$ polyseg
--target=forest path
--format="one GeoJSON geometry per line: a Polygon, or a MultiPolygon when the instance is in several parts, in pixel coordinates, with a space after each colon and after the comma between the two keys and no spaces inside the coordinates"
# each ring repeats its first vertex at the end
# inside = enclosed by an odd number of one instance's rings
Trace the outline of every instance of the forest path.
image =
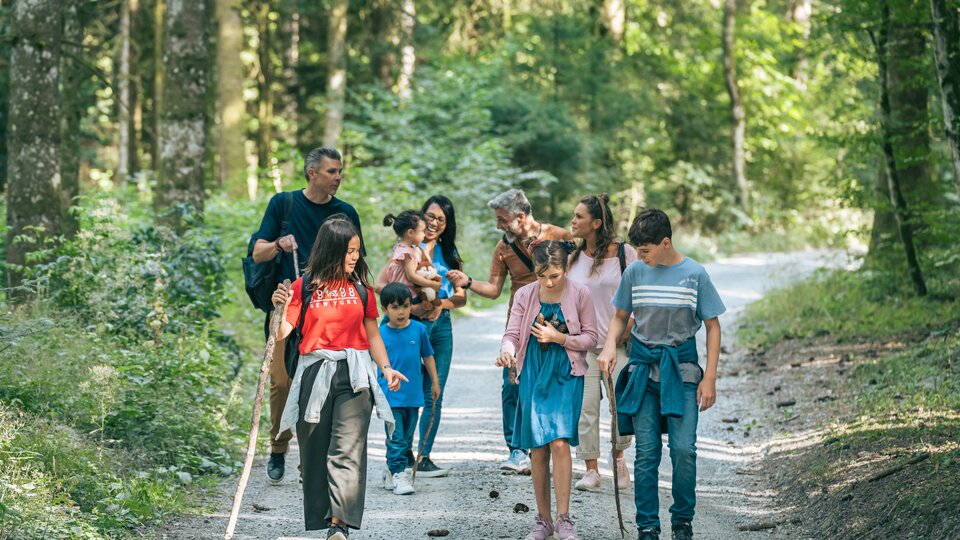
{"type": "MultiPolygon", "coordinates": [[[[427,530],[449,529],[449,539],[522,539],[534,521],[535,504],[529,477],[499,474],[498,464],[505,456],[500,415],[500,370],[493,365],[505,322],[505,305],[454,321],[454,360],[446,390],[442,424],[431,456],[439,465],[452,469],[448,478],[417,478],[415,496],[396,496],[382,487],[381,477],[385,456],[383,424],[373,420],[369,434],[369,471],[363,528],[350,536],[357,539],[427,539],[427,530]],[[513,513],[517,502],[533,508],[529,513],[513,513]]],[[[740,525],[777,521],[780,511],[774,507],[774,494],[756,474],[756,463],[772,448],[791,442],[777,436],[775,429],[744,425],[746,418],[775,417],[777,410],[758,412],[767,390],[762,370],[751,369],[732,335],[743,308],[769,290],[808,276],[818,268],[845,265],[846,257],[838,252],[810,251],[781,254],[760,254],[722,259],[705,265],[729,310],[721,318],[724,344],[719,373],[717,406],[701,415],[698,433],[698,504],[694,530],[698,538],[788,538],[789,524],[762,532],[739,532],[740,525]]],[[[294,443],[287,458],[288,473],[280,485],[270,485],[265,481],[263,456],[258,456],[246,491],[235,539],[288,540],[324,538],[324,531],[303,532],[301,492],[297,485],[298,449],[294,443]]],[[[619,538],[609,459],[605,456],[600,462],[605,484],[601,493],[572,492],[571,513],[583,540],[619,538]]],[[[236,482],[235,476],[225,482],[214,512],[185,517],[166,526],[158,537],[177,540],[222,538],[236,482]]],[[[669,538],[670,464],[665,444],[660,473],[661,519],[665,527],[661,538],[669,538]]],[[[636,538],[632,489],[620,496],[629,540],[636,538]]],[[[609,414],[604,412],[601,429],[604,453],[609,447],[609,414]]],[[[574,461],[574,478],[583,472],[583,463],[574,461]]],[[[632,476],[634,450],[625,452],[632,476]]],[[[698,336],[702,359],[704,330],[698,336]]]]}

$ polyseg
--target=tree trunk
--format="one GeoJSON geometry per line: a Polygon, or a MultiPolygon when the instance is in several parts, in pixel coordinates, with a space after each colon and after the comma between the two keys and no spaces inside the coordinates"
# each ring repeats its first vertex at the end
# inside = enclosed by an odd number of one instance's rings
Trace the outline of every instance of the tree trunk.
{"type": "Polygon", "coordinates": [[[244,125],[245,105],[243,99],[244,67],[240,56],[243,49],[243,30],[240,11],[242,7],[242,0],[217,0],[218,40],[218,97],[220,121],[217,140],[218,144],[219,183],[232,197],[242,197],[247,195],[244,125]]]}
{"type": "Polygon", "coordinates": [[[373,2],[372,15],[372,24],[375,37],[371,52],[373,57],[375,74],[383,87],[392,91],[397,79],[398,51],[400,47],[401,36],[398,11],[403,8],[398,0],[377,0],[373,2]]]}
{"type": "Polygon", "coordinates": [[[812,12],[812,0],[793,0],[787,12],[787,20],[792,22],[796,25],[799,35],[801,43],[797,48],[791,69],[791,76],[797,83],[800,88],[806,88],[807,72],[808,62],[805,48],[809,38],[811,26],[810,25],[810,19],[812,12]]]}
{"type": "Polygon", "coordinates": [[[949,6],[947,0],[930,0],[934,46],[945,132],[951,151],[956,193],[960,196],[960,23],[956,6],[949,6]]]}
{"type": "Polygon", "coordinates": [[[189,0],[167,0],[163,22],[163,96],[160,120],[160,163],[155,201],[155,209],[164,222],[181,231],[191,225],[186,214],[202,215],[204,192],[203,178],[206,140],[205,123],[207,101],[208,57],[208,18],[206,3],[189,0]]]}
{"type": "Polygon", "coordinates": [[[622,41],[625,29],[626,19],[627,0],[603,0],[603,8],[602,8],[605,26],[608,30],[615,45],[619,47],[622,41]]]}
{"type": "Polygon", "coordinates": [[[159,175],[160,161],[161,133],[160,129],[163,104],[163,94],[164,86],[163,82],[164,68],[164,28],[165,0],[154,0],[154,48],[153,101],[152,130],[151,163],[155,173],[159,175]]]}
{"type": "Polygon", "coordinates": [[[132,119],[130,94],[131,38],[130,25],[131,19],[130,0],[121,0],[120,27],[120,38],[118,59],[117,92],[118,115],[117,160],[116,181],[121,182],[126,180],[129,173],[130,153],[130,136],[132,129],[132,119]]]}
{"type": "Polygon", "coordinates": [[[725,0],[723,16],[723,27],[722,32],[724,73],[726,86],[730,99],[732,126],[733,158],[733,171],[741,210],[746,213],[750,212],[749,186],[747,180],[745,170],[745,153],[744,149],[745,135],[745,112],[737,81],[735,54],[736,0],[725,0]]]}
{"type": "Polygon", "coordinates": [[[336,147],[340,138],[343,127],[347,71],[346,66],[346,44],[348,0],[332,0],[328,18],[329,29],[328,36],[328,53],[329,57],[327,87],[327,108],[323,141],[323,145],[329,147],[336,147]]]}
{"type": "Polygon", "coordinates": [[[401,70],[397,82],[398,94],[401,99],[408,100],[411,96],[413,79],[416,65],[415,44],[416,5],[414,0],[403,0],[400,18],[402,34],[401,70]]]}
{"type": "Polygon", "coordinates": [[[267,174],[272,168],[271,160],[272,156],[273,98],[273,63],[272,54],[273,38],[270,23],[271,0],[259,0],[256,15],[259,40],[258,53],[259,70],[258,81],[258,104],[257,163],[261,174],[267,174]]]}
{"type": "Polygon", "coordinates": [[[130,86],[129,103],[131,119],[129,135],[128,166],[128,175],[134,175],[140,171],[140,161],[139,154],[141,146],[142,120],[142,84],[140,74],[140,59],[141,53],[139,42],[142,32],[139,22],[140,16],[140,0],[128,0],[130,19],[130,57],[129,76],[130,86]]]}
{"type": "Polygon", "coordinates": [[[77,45],[83,42],[84,24],[80,19],[79,0],[66,0],[63,5],[62,32],[65,41],[71,44],[61,57],[60,117],[61,135],[60,163],[62,207],[64,211],[64,229],[69,232],[76,231],[77,221],[69,211],[79,193],[80,149],[80,128],[84,107],[81,99],[85,95],[83,68],[77,58],[83,54],[82,48],[77,45]]]}
{"type": "Polygon", "coordinates": [[[894,151],[894,138],[891,87],[895,87],[898,81],[891,77],[889,70],[890,64],[903,62],[904,58],[894,56],[893,49],[889,47],[892,27],[889,4],[885,2],[882,9],[882,20],[877,41],[877,53],[881,94],[881,104],[883,152],[886,166],[890,201],[896,217],[898,232],[904,249],[910,276],[918,296],[925,296],[927,291],[915,247],[909,209],[901,188],[901,180],[897,157],[894,151]]]}
{"type": "Polygon", "coordinates": [[[298,82],[298,69],[300,61],[300,13],[296,0],[287,0],[282,6],[281,18],[285,45],[283,59],[283,78],[286,91],[284,95],[283,115],[286,127],[282,134],[288,157],[283,160],[281,167],[283,175],[288,181],[292,181],[297,176],[295,160],[291,157],[298,147],[298,105],[301,97],[302,91],[298,82]]]}
{"type": "MultiPolygon", "coordinates": [[[[62,2],[58,0],[18,0],[13,3],[9,29],[11,36],[10,69],[10,109],[8,123],[8,156],[7,220],[8,224],[7,261],[10,265],[26,265],[28,254],[45,246],[35,240],[23,240],[16,237],[54,239],[63,232],[63,218],[60,167],[60,47],[62,2]]],[[[15,267],[8,267],[8,285],[13,288],[21,284],[22,276],[15,267]]],[[[14,291],[13,296],[23,298],[24,294],[14,291]]]]}

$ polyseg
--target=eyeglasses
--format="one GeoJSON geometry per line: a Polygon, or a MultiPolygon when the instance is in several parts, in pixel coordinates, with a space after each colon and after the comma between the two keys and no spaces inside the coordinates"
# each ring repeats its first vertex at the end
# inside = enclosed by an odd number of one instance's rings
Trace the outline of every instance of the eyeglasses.
{"type": "Polygon", "coordinates": [[[431,213],[426,213],[424,216],[425,219],[430,222],[435,222],[439,225],[443,226],[446,222],[445,218],[440,217],[436,216],[431,213]]]}

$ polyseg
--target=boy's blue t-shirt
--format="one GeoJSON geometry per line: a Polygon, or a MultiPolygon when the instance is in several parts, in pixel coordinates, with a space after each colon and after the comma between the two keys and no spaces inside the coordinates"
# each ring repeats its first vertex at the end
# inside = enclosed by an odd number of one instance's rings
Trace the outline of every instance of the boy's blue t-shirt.
{"type": "Polygon", "coordinates": [[[651,267],[640,261],[634,262],[625,270],[617,291],[612,300],[613,307],[633,314],[635,321],[632,335],[645,344],[676,346],[694,337],[704,321],[720,316],[726,309],[705,268],[687,256],[680,263],[670,266],[659,265],[651,267]]]}
{"type": "Polygon", "coordinates": [[[408,378],[409,382],[402,381],[399,390],[395,392],[388,390],[386,380],[381,377],[379,383],[391,407],[424,407],[423,380],[421,372],[422,358],[435,355],[425,327],[421,322],[411,320],[405,328],[398,329],[392,328],[385,322],[380,325],[380,333],[388,354],[389,361],[392,368],[408,378]]]}

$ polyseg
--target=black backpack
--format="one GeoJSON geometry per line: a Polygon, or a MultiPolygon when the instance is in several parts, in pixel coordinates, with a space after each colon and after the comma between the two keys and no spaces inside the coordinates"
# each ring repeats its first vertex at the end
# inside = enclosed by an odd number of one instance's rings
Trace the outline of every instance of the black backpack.
{"type": "MultiPolygon", "coordinates": [[[[308,284],[309,280],[305,274],[302,279],[301,298],[301,309],[297,325],[287,337],[285,341],[284,358],[285,369],[290,379],[294,378],[300,353],[299,352],[299,345],[302,338],[302,330],[306,311],[309,306],[308,284]]],[[[355,282],[351,282],[356,290],[361,300],[364,312],[366,313],[368,294],[367,288],[360,283],[355,282]]]]}
{"type": "MultiPolygon", "coordinates": [[[[252,255],[257,239],[252,236],[248,244],[247,256],[242,261],[245,289],[253,305],[264,312],[269,313],[274,309],[271,298],[279,282],[279,276],[282,257],[282,250],[271,260],[259,264],[254,261],[252,255]]],[[[293,203],[293,192],[285,192],[280,237],[286,236],[288,232],[290,216],[293,203]]]]}

